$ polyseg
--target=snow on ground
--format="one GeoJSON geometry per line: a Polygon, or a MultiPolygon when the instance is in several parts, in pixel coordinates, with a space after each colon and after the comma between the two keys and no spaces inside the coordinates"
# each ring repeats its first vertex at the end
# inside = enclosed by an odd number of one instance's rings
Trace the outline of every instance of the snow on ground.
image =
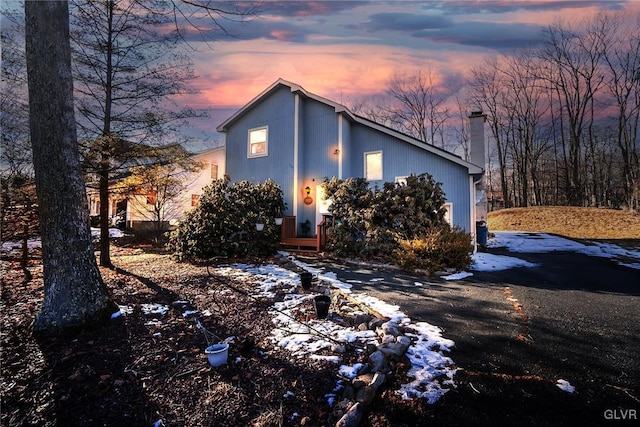
{"type": "MultiPolygon", "coordinates": [[[[3,256],[14,257],[20,257],[22,249],[22,241],[3,241],[0,248],[0,252],[3,256]]],[[[29,251],[36,249],[41,249],[41,241],[39,237],[37,238],[32,238],[27,240],[27,246],[29,251]]]]}
{"type": "MultiPolygon", "coordinates": [[[[109,228],[109,234],[110,238],[120,238],[126,236],[126,233],[125,233],[121,230],[117,228],[109,228]]],[[[92,238],[96,239],[100,237],[100,229],[98,228],[93,227],[92,226],[91,231],[92,238]]]]}
{"type": "MultiPolygon", "coordinates": [[[[422,322],[415,323],[397,307],[363,293],[355,293],[351,291],[351,285],[340,281],[334,273],[327,273],[303,263],[286,253],[282,253],[298,265],[316,276],[327,284],[349,294],[353,298],[384,316],[404,327],[412,339],[412,344],[407,351],[407,355],[412,362],[412,367],[407,374],[414,379],[396,392],[405,399],[420,398],[427,399],[429,403],[434,403],[450,388],[455,386],[453,379],[456,370],[451,359],[443,354],[454,346],[454,342],[443,338],[439,327],[422,322]]],[[[353,327],[346,327],[327,319],[313,319],[303,322],[297,320],[296,314],[303,304],[316,295],[310,294],[290,294],[286,295],[283,301],[274,303],[271,312],[273,316],[274,327],[271,338],[274,345],[288,351],[295,357],[305,357],[341,364],[341,358],[335,354],[328,356],[322,354],[324,350],[329,349],[337,345],[356,345],[363,348],[368,343],[379,344],[377,335],[372,330],[360,331],[353,327]]],[[[236,264],[231,266],[217,269],[215,273],[244,277],[249,273],[258,283],[258,295],[264,295],[264,291],[274,284],[280,284],[286,287],[301,285],[298,274],[274,265],[250,266],[242,264],[236,264]]],[[[352,366],[340,365],[337,371],[342,375],[349,378],[355,377],[362,364],[357,364],[352,366]]],[[[331,403],[335,397],[335,391],[326,395],[327,400],[331,403]]],[[[338,383],[336,390],[342,386],[338,383]]]]}
{"type": "MultiPolygon", "coordinates": [[[[640,269],[640,247],[634,248],[625,248],[615,244],[593,241],[587,241],[583,243],[553,235],[542,233],[512,232],[495,232],[495,237],[488,239],[487,248],[505,248],[515,255],[519,253],[546,253],[556,251],[563,251],[574,252],[592,256],[614,259],[621,265],[631,268],[640,269]]],[[[538,265],[513,256],[497,255],[484,252],[478,252],[473,255],[470,271],[496,271],[521,267],[534,267],[538,265]]],[[[442,277],[446,280],[458,280],[471,276],[472,272],[461,272],[442,277]]]]}
{"type": "Polygon", "coordinates": [[[563,379],[558,379],[556,383],[556,386],[562,390],[569,393],[574,393],[575,391],[575,387],[574,387],[567,381],[563,379]]]}
{"type": "Polygon", "coordinates": [[[621,264],[633,268],[640,269],[640,247],[632,248],[627,248],[611,243],[592,241],[587,241],[583,243],[553,235],[542,233],[504,232],[496,232],[494,237],[488,241],[488,247],[498,248],[505,247],[511,252],[516,253],[545,253],[557,251],[566,251],[579,253],[592,256],[614,259],[621,264]]]}
{"type": "MultiPolygon", "coordinates": [[[[3,256],[16,257],[20,256],[22,249],[22,241],[2,241],[0,248],[0,252],[3,256]]],[[[29,250],[40,249],[42,248],[41,237],[29,238],[27,244],[29,250]]],[[[111,238],[119,238],[127,235],[122,230],[115,228],[110,228],[109,233],[111,238]]],[[[96,239],[99,238],[100,232],[99,228],[91,228],[91,232],[92,238],[96,239]]]]}

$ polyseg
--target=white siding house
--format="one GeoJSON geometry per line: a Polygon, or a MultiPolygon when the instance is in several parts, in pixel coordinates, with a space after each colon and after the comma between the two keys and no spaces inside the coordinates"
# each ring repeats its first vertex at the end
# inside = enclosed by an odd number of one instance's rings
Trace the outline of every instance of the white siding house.
{"type": "MultiPolygon", "coordinates": [[[[161,216],[165,225],[173,224],[183,219],[185,212],[197,205],[200,196],[204,187],[208,185],[214,180],[223,178],[225,173],[225,147],[218,147],[191,155],[191,159],[201,164],[202,168],[196,172],[185,173],[183,178],[186,188],[177,196],[162,206],[161,216]]],[[[121,181],[117,181],[112,184],[109,199],[109,216],[113,224],[123,221],[126,227],[136,229],[149,229],[153,228],[156,215],[154,211],[156,193],[142,191],[134,194],[117,191],[121,181]]],[[[99,215],[100,202],[97,190],[88,189],[87,193],[89,201],[90,215],[94,216],[99,215]]]]}

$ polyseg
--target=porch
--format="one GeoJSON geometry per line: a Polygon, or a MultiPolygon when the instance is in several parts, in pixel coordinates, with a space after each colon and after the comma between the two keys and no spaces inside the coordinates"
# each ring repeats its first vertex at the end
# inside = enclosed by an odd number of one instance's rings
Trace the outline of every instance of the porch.
{"type": "Polygon", "coordinates": [[[327,235],[328,230],[333,226],[333,217],[329,215],[324,215],[321,223],[316,226],[316,233],[314,237],[297,237],[297,220],[296,216],[284,216],[281,228],[280,245],[282,249],[298,251],[319,252],[325,248],[327,235]]]}

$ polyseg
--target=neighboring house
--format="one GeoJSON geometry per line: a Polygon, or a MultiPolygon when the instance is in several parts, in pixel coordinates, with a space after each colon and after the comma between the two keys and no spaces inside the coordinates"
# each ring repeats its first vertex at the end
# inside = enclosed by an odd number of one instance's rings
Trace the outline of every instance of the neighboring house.
{"type": "MultiPolygon", "coordinates": [[[[218,147],[190,155],[191,159],[201,164],[202,168],[195,172],[186,173],[182,178],[185,187],[177,197],[173,198],[163,205],[161,214],[165,226],[176,223],[184,218],[184,213],[198,204],[202,189],[214,180],[224,177],[225,171],[225,147],[218,147]]],[[[109,197],[109,215],[114,226],[117,223],[133,229],[146,229],[150,230],[154,228],[155,207],[158,195],[155,191],[123,191],[122,186],[124,178],[113,180],[109,197]]],[[[98,190],[88,188],[87,192],[91,216],[99,215],[100,204],[98,190]]]]}
{"type": "MultiPolygon", "coordinates": [[[[479,165],[470,163],[451,153],[352,113],[344,106],[306,91],[299,85],[279,79],[220,125],[217,130],[225,134],[226,170],[232,182],[246,181],[257,182],[271,178],[281,186],[289,210],[285,213],[293,222],[282,234],[293,244],[293,238],[306,234],[309,229],[320,238],[321,229],[317,227],[328,213],[328,202],[324,200],[320,185],[327,178],[365,177],[373,185],[381,186],[385,182],[400,182],[411,174],[430,173],[436,181],[441,182],[447,198],[448,219],[452,225],[460,226],[468,232],[475,233],[476,218],[476,200],[482,204],[482,193],[477,186],[482,185],[484,170],[484,115],[476,113],[471,114],[472,155],[478,158],[479,165]]],[[[323,244],[319,239],[316,248],[323,244]]]]}

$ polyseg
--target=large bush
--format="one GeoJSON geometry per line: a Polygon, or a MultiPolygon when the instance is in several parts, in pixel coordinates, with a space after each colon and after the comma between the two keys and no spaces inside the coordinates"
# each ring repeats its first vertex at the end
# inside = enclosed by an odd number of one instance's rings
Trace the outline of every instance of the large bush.
{"type": "Polygon", "coordinates": [[[264,255],[272,254],[278,247],[280,228],[274,224],[274,217],[281,216],[286,208],[280,187],[272,180],[255,184],[245,181],[231,185],[226,176],[225,179],[215,181],[204,189],[199,201],[199,205],[187,213],[185,219],[170,236],[170,248],[179,259],[205,259],[217,256],[264,255]],[[257,231],[255,225],[259,222],[264,223],[264,231],[257,231]]]}
{"type": "Polygon", "coordinates": [[[413,239],[399,240],[399,247],[395,253],[398,264],[404,268],[413,269],[422,269],[433,272],[450,268],[457,270],[464,270],[471,264],[471,246],[469,234],[460,229],[434,228],[425,234],[413,239]]]}
{"type": "Polygon", "coordinates": [[[367,181],[362,178],[350,178],[346,180],[330,179],[323,184],[326,196],[333,201],[330,209],[336,220],[336,224],[327,241],[327,250],[342,256],[356,256],[400,263],[406,267],[425,268],[433,271],[444,267],[463,268],[468,266],[472,249],[470,236],[462,230],[452,230],[444,218],[446,212],[443,206],[446,200],[440,183],[436,182],[430,174],[408,176],[406,183],[385,183],[382,188],[371,189],[367,181]],[[403,251],[410,251],[405,258],[399,258],[403,251]],[[430,258],[429,262],[425,259],[420,262],[420,258],[430,258]]]}

